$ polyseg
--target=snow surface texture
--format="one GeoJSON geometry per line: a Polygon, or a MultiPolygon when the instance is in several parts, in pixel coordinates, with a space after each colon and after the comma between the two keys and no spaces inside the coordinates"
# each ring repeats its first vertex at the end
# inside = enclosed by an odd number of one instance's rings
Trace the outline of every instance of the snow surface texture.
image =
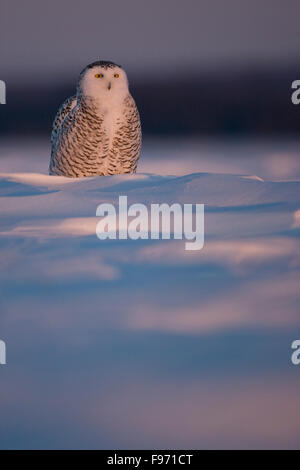
{"type": "Polygon", "coordinates": [[[80,179],[47,176],[48,149],[44,142],[7,142],[1,146],[0,174],[1,216],[0,243],[1,267],[1,303],[0,336],[7,344],[7,365],[1,368],[0,411],[0,447],[5,448],[133,448],[299,447],[300,416],[299,397],[299,368],[291,363],[291,342],[300,338],[300,164],[299,143],[229,142],[166,141],[146,142],[138,174],[80,179]],[[104,201],[117,205],[119,195],[128,195],[128,203],[205,203],[205,246],[201,252],[184,251],[184,240],[114,240],[100,241],[96,236],[96,207],[104,201]]]}

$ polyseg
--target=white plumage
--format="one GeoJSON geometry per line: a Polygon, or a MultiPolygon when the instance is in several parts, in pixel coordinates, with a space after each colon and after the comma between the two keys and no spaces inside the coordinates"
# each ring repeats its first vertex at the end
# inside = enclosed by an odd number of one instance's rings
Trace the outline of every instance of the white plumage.
{"type": "Polygon", "coordinates": [[[78,83],[76,95],[67,99],[60,108],[54,121],[51,139],[51,156],[49,170],[49,174],[73,177],[78,177],[100,175],[106,175],[135,172],[141,146],[141,128],[139,114],[135,103],[129,91],[126,73],[120,66],[108,61],[98,61],[89,65],[81,72],[78,83]]]}

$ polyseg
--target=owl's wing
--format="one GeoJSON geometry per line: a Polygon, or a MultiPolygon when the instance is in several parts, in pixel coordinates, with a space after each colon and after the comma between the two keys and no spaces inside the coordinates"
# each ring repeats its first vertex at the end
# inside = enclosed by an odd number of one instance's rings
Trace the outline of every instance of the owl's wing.
{"type": "Polygon", "coordinates": [[[52,128],[51,140],[51,144],[52,152],[55,148],[56,144],[58,135],[61,127],[64,120],[69,114],[76,105],[77,103],[77,97],[75,94],[74,96],[67,98],[64,102],[60,107],[58,111],[54,120],[52,128]]]}

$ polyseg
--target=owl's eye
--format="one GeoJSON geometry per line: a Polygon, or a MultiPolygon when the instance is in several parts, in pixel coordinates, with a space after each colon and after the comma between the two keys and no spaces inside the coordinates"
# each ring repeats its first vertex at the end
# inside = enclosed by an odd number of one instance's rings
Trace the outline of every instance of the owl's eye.
{"type": "Polygon", "coordinates": [[[103,78],[104,75],[101,73],[97,73],[99,74],[95,74],[95,78],[103,78]]]}
{"type": "Polygon", "coordinates": [[[119,74],[117,73],[115,73],[114,76],[115,78],[119,78],[119,74]]]}

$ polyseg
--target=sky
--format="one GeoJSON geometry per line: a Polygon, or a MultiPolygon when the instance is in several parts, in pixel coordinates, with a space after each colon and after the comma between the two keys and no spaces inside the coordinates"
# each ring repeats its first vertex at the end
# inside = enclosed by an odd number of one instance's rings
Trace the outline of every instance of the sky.
{"type": "Polygon", "coordinates": [[[220,69],[261,64],[276,65],[295,62],[298,57],[300,28],[299,24],[300,4],[298,0],[200,0],[175,1],[171,0],[126,0],[112,0],[108,1],[90,0],[75,2],[68,0],[54,0],[50,2],[34,0],[23,2],[12,0],[2,0],[0,20],[0,74],[2,79],[25,83],[34,81],[57,82],[73,77],[88,63],[98,58],[116,61],[133,74],[156,78],[158,74],[187,74],[213,67],[220,69]]]}

